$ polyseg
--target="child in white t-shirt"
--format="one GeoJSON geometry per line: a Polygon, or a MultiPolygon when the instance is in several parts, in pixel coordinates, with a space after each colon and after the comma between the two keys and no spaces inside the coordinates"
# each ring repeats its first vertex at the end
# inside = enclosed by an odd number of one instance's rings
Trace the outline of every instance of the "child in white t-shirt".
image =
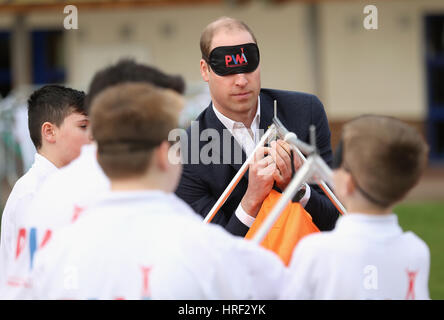
{"type": "Polygon", "coordinates": [[[33,165],[16,183],[10,194],[2,215],[0,253],[0,289],[9,283],[14,286],[24,286],[24,280],[16,277],[7,280],[7,273],[10,265],[21,253],[21,244],[26,241],[31,242],[29,231],[22,228],[27,218],[27,212],[36,213],[30,205],[38,191],[46,180],[60,168],[68,164],[79,155],[81,146],[90,142],[90,137],[87,129],[89,122],[84,104],[85,93],[58,85],[47,85],[35,91],[28,100],[28,123],[30,136],[37,151],[33,165]]]}
{"type": "Polygon", "coordinates": [[[336,168],[334,172],[334,188],[337,195],[347,208],[348,214],[339,219],[333,231],[307,236],[295,248],[290,266],[291,279],[286,287],[281,297],[285,299],[429,299],[428,283],[430,262],[430,255],[428,245],[412,232],[403,232],[392,209],[419,180],[426,165],[428,147],[417,131],[397,119],[381,116],[362,116],[346,124],[343,129],[342,139],[335,156],[336,168]]]}

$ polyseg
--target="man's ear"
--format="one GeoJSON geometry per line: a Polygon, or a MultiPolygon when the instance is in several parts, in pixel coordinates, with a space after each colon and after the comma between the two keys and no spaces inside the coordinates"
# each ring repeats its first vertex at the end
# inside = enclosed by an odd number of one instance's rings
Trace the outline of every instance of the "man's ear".
{"type": "Polygon", "coordinates": [[[52,144],[56,142],[56,126],[53,124],[49,122],[44,122],[41,128],[42,144],[44,140],[45,141],[52,144]]]}
{"type": "Polygon", "coordinates": [[[207,82],[209,81],[209,69],[208,65],[203,58],[202,60],[201,58],[200,63],[200,69],[201,75],[204,81],[207,82]]]}

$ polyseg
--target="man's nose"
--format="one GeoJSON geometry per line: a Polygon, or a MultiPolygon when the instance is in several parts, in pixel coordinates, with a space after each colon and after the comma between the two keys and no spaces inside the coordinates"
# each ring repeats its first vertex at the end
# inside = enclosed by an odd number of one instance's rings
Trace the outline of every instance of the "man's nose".
{"type": "Polygon", "coordinates": [[[244,73],[240,73],[235,75],[235,84],[238,86],[244,87],[245,86],[248,84],[248,80],[245,74],[244,73]]]}

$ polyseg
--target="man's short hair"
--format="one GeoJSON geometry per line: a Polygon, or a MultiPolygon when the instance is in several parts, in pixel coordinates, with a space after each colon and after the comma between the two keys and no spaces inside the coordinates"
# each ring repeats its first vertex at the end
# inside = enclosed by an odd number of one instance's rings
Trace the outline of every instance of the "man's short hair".
{"type": "Polygon", "coordinates": [[[207,62],[209,61],[210,50],[213,37],[216,32],[221,29],[230,30],[243,30],[248,32],[252,36],[254,43],[258,44],[256,38],[252,31],[247,24],[240,20],[233,18],[224,16],[219,18],[206,26],[201,35],[200,40],[200,48],[203,60],[207,62]]]}
{"type": "Polygon", "coordinates": [[[92,101],[96,95],[106,88],[125,82],[139,82],[152,83],[152,84],[162,88],[172,89],[180,94],[183,94],[185,89],[185,83],[181,75],[168,75],[153,67],[137,63],[130,59],[122,59],[114,65],[109,66],[102,70],[96,73],[91,82],[86,100],[86,104],[87,108],[91,105],[92,101]]]}
{"type": "Polygon", "coordinates": [[[105,89],[95,98],[91,106],[91,121],[92,133],[98,144],[98,161],[107,176],[111,179],[128,178],[142,174],[147,170],[152,151],[164,141],[168,141],[169,132],[177,126],[179,113],[183,106],[182,96],[171,90],[158,88],[146,83],[124,83],[105,89]]]}
{"type": "Polygon", "coordinates": [[[31,139],[36,149],[40,149],[42,146],[42,141],[41,130],[43,123],[48,122],[60,127],[66,117],[75,112],[82,114],[87,115],[84,103],[85,97],[85,92],[76,90],[59,85],[46,85],[32,93],[28,100],[28,125],[31,139]]]}
{"type": "Polygon", "coordinates": [[[389,207],[403,198],[409,190],[413,188],[419,180],[427,163],[428,147],[422,136],[412,127],[397,119],[387,116],[365,115],[357,118],[345,124],[342,135],[343,151],[343,167],[350,171],[357,185],[380,207],[389,207]]]}

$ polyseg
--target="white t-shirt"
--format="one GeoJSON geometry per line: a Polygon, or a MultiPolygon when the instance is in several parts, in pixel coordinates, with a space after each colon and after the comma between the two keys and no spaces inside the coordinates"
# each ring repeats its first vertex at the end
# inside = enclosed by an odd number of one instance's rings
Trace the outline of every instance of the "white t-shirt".
{"type": "MultiPolygon", "coordinates": [[[[33,259],[36,251],[45,245],[52,236],[53,232],[59,228],[70,224],[78,218],[89,204],[94,202],[100,195],[109,191],[110,187],[109,179],[104,174],[97,161],[95,144],[83,145],[80,156],[53,174],[43,183],[39,187],[39,191],[26,203],[30,210],[23,211],[23,222],[19,227],[23,232],[13,237],[14,249],[18,247],[16,256],[7,272],[6,296],[11,296],[11,290],[21,291],[21,287],[28,287],[29,275],[33,265],[33,259]]],[[[4,292],[0,286],[0,297],[4,296],[4,292]]]]}
{"type": "MultiPolygon", "coordinates": [[[[9,196],[2,215],[0,251],[0,287],[4,285],[7,277],[7,271],[12,260],[14,260],[17,253],[17,237],[20,227],[26,218],[28,210],[32,201],[39,189],[46,179],[58,170],[54,164],[36,152],[34,162],[31,168],[15,184],[9,196]]],[[[35,213],[32,209],[31,214],[35,213]]]]}
{"type": "Polygon", "coordinates": [[[277,298],[288,272],[276,255],[240,238],[233,237],[219,226],[203,224],[200,216],[194,213],[188,205],[174,195],[158,191],[141,191],[137,192],[111,192],[104,199],[87,209],[75,224],[59,229],[47,246],[37,252],[30,284],[30,295],[26,298],[41,299],[224,299],[270,299],[277,298]]]}
{"type": "Polygon", "coordinates": [[[103,194],[110,190],[110,184],[109,180],[106,176],[98,163],[96,153],[97,148],[95,143],[91,143],[83,146],[79,157],[50,177],[42,186],[40,190],[36,195],[32,205],[36,213],[26,220],[32,225],[54,230],[59,227],[69,224],[76,220],[85,208],[103,194]]]}
{"type": "Polygon", "coordinates": [[[396,214],[377,216],[353,213],[342,217],[337,221],[337,225],[333,231],[310,235],[302,239],[294,251],[290,265],[291,280],[288,284],[281,297],[285,299],[429,299],[428,283],[430,263],[430,254],[427,245],[412,232],[403,232],[398,223],[396,214]]]}

